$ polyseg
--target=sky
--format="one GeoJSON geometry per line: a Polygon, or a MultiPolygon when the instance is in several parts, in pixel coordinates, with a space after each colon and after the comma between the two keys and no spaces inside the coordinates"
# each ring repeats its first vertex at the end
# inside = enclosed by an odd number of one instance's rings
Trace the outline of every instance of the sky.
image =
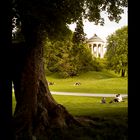
{"type": "MultiPolygon", "coordinates": [[[[120,19],[119,23],[116,23],[114,20],[113,22],[109,21],[108,17],[106,16],[108,15],[103,14],[104,16],[105,22],[104,26],[96,25],[93,24],[95,23],[86,21],[84,23],[84,32],[86,33],[86,37],[89,39],[90,38],[95,34],[105,41],[106,43],[106,40],[107,36],[112,34],[113,33],[118,29],[119,29],[124,26],[127,25],[128,25],[128,8],[126,8],[125,7],[124,12],[121,16],[122,16],[121,21],[120,19]]],[[[72,24],[69,26],[72,31],[74,31],[76,24],[72,24]]]]}

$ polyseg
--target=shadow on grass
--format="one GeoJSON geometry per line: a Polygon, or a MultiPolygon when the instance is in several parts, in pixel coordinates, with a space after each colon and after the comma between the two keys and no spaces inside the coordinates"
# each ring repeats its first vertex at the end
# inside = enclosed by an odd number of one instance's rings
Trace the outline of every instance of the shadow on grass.
{"type": "Polygon", "coordinates": [[[38,140],[75,140],[127,140],[128,138],[127,129],[128,131],[127,118],[123,119],[123,121],[120,120],[122,119],[108,118],[90,117],[76,117],[78,121],[80,121],[82,124],[83,125],[78,127],[76,126],[72,126],[69,128],[61,130],[57,128],[54,129],[49,131],[48,129],[49,136],[50,137],[46,139],[45,136],[38,138],[38,140]]]}

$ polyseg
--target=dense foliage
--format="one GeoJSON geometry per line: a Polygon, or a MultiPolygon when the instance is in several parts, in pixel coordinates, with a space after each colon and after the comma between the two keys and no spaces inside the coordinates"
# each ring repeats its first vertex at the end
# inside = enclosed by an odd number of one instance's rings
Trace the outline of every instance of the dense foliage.
{"type": "Polygon", "coordinates": [[[121,73],[121,76],[124,77],[128,69],[128,28],[129,27],[125,26],[117,30],[116,31],[116,32],[109,36],[107,40],[108,44],[107,47],[107,51],[106,55],[108,62],[108,68],[112,69],[113,70],[118,73],[121,73]]]}
{"type": "Polygon", "coordinates": [[[69,39],[62,41],[51,41],[48,39],[44,42],[45,48],[44,54],[44,58],[46,73],[48,74],[51,72],[55,73],[55,72],[59,73],[60,76],[65,78],[75,76],[82,72],[93,70],[98,70],[97,66],[98,67],[99,67],[96,62],[97,61],[94,61],[93,57],[89,49],[88,49],[86,44],[76,44],[78,45],[73,44],[72,40],[70,37],[69,39]]]}
{"type": "Polygon", "coordinates": [[[81,17],[79,17],[81,18],[77,21],[75,30],[73,36],[73,40],[72,38],[73,43],[78,45],[79,44],[83,44],[86,38],[85,39],[86,34],[84,32],[83,28],[84,24],[83,26],[83,21],[81,17]]]}

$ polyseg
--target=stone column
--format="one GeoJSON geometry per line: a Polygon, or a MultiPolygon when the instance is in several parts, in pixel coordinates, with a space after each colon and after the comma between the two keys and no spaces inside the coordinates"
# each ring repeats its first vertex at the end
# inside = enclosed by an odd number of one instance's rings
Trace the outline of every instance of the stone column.
{"type": "Polygon", "coordinates": [[[101,44],[101,58],[103,58],[103,44],[101,44]]]}
{"type": "Polygon", "coordinates": [[[95,56],[94,50],[95,48],[95,44],[93,42],[93,55],[95,56]]]}
{"type": "Polygon", "coordinates": [[[99,44],[97,44],[96,55],[97,59],[99,55],[99,44]]]}
{"type": "Polygon", "coordinates": [[[93,51],[94,47],[92,42],[91,47],[91,53],[94,54],[94,49],[93,51]]]}

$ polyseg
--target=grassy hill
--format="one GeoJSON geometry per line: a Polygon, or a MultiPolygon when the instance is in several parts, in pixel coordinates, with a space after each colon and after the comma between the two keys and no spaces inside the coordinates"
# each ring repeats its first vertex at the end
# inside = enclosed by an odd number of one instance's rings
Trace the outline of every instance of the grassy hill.
{"type": "Polygon", "coordinates": [[[59,77],[57,74],[54,74],[46,76],[48,82],[54,82],[54,85],[49,85],[50,90],[52,91],[69,92],[92,93],[117,93],[126,94],[127,92],[127,84],[128,78],[126,77],[123,78],[111,71],[101,71],[103,72],[89,71],[91,72],[84,73],[79,75],[79,76],[71,78],[64,79],[59,77]],[[77,82],[79,82],[82,84],[78,86],[73,85],[77,82]]]}

